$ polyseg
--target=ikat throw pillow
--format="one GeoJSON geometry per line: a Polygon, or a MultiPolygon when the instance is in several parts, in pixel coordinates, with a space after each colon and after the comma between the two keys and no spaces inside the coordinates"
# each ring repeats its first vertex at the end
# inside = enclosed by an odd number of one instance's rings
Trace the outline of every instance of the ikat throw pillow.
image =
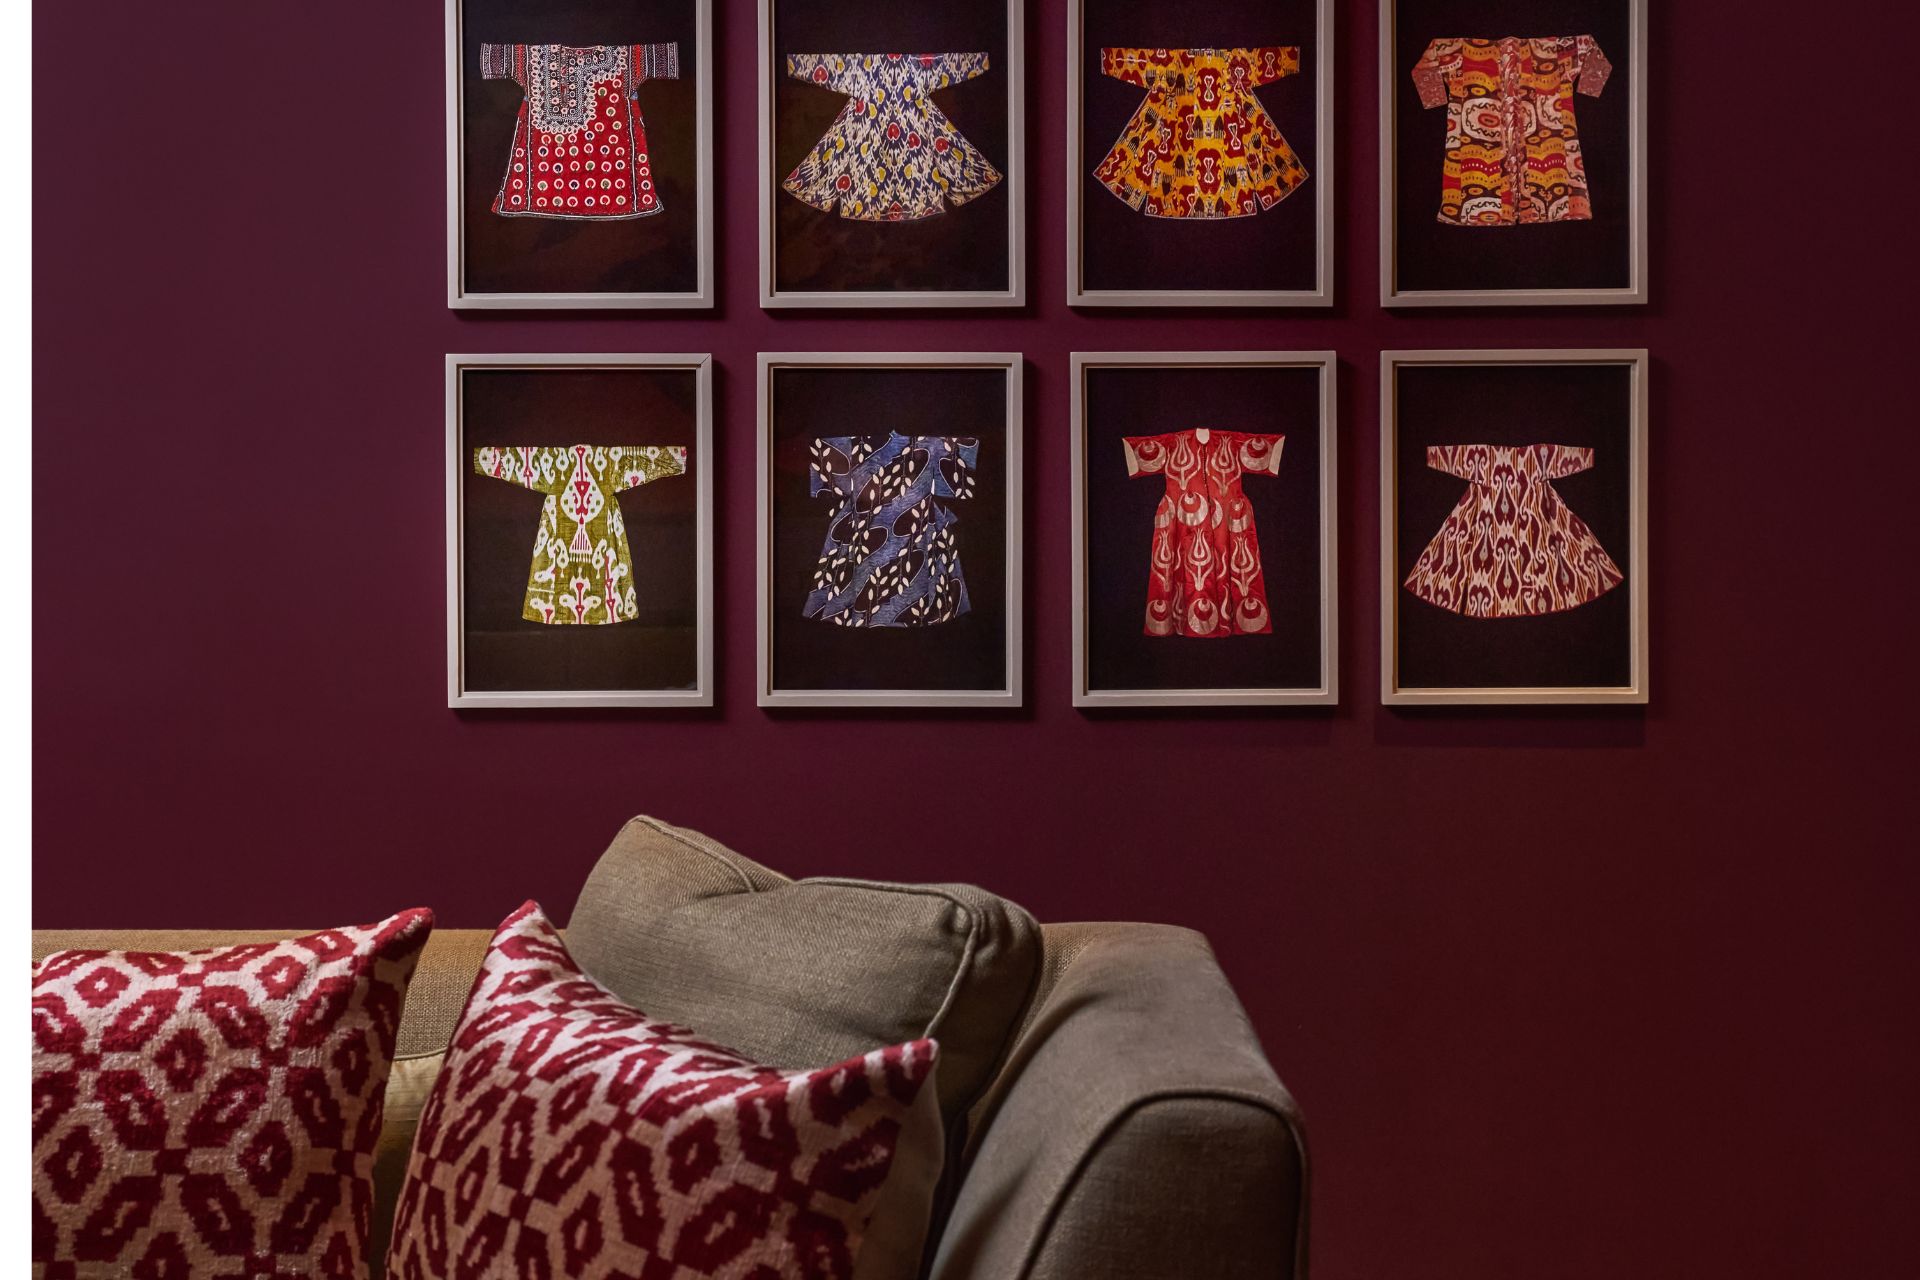
{"type": "Polygon", "coordinates": [[[43,959],[33,980],[33,1261],[44,1280],[214,1280],[295,1277],[361,1280],[372,1206],[371,1166],[383,1119],[383,1098],[406,988],[433,924],[429,910],[410,910],[373,925],[333,929],[284,941],[178,953],[70,950],[43,959]]]}
{"type": "Polygon", "coordinates": [[[649,1280],[913,1277],[940,1163],[941,1128],[932,1078],[937,1046],[926,1039],[885,1047],[816,1070],[784,1071],[756,1063],[624,1004],[582,972],[537,904],[529,902],[509,917],[496,934],[419,1124],[388,1260],[388,1276],[403,1280],[527,1277],[542,1280],[649,1280]]]}

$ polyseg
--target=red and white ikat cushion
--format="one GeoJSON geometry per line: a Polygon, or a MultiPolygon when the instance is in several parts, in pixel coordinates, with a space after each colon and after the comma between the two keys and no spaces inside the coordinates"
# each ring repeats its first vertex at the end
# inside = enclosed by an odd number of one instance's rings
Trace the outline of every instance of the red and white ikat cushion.
{"type": "Polygon", "coordinates": [[[372,925],[329,930],[290,940],[179,953],[72,950],[49,955],[36,969],[33,984],[33,1261],[45,1280],[127,1276],[137,1280],[361,1280],[372,1204],[371,1168],[405,990],[434,921],[429,910],[411,910],[372,925]]]}
{"type": "Polygon", "coordinates": [[[925,1039],[878,1049],[817,1070],[783,1073],[632,1009],[583,973],[539,907],[530,901],[506,920],[497,933],[420,1121],[387,1266],[396,1280],[689,1280],[693,1277],[824,1280],[877,1274],[861,1247],[865,1237],[912,1276],[938,1165],[940,1130],[932,1079],[937,1045],[925,1039]]]}

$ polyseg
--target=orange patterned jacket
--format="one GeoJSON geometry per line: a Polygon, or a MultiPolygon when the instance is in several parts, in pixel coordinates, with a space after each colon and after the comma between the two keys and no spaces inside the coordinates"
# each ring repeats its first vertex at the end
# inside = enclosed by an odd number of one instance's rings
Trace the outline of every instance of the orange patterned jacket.
{"type": "Polygon", "coordinates": [[[1598,97],[1613,69],[1591,35],[1536,38],[1433,40],[1411,73],[1424,107],[1449,106],[1439,222],[1466,226],[1500,226],[1590,219],[1592,214],[1574,107],[1574,90],[1598,97]]]}
{"type": "Polygon", "coordinates": [[[1104,75],[1147,89],[1147,95],[1093,177],[1132,208],[1162,218],[1225,218],[1252,215],[1272,207],[1307,179],[1306,169],[1254,92],[1254,88],[1300,72],[1300,50],[1292,45],[1254,48],[1195,49],[1102,48],[1101,67],[1104,75]]]}

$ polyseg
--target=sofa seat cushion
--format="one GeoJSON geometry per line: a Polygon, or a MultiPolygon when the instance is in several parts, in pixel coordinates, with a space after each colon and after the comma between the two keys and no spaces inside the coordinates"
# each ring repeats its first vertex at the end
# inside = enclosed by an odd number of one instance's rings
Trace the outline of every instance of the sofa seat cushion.
{"type": "Polygon", "coordinates": [[[790,880],[697,833],[640,816],[627,823],[587,879],[567,929],[568,946],[586,970],[618,995],[659,1017],[688,1024],[763,1061],[786,1067],[838,1060],[881,1046],[930,1036],[940,1042],[939,1101],[950,1127],[985,1090],[1019,1025],[1041,970],[1041,936],[1038,924],[1020,907],[979,889],[960,885],[905,885],[846,879],[790,880]]]}
{"type": "Polygon", "coordinates": [[[620,1276],[807,1276],[822,1280],[914,1280],[943,1152],[933,1082],[937,1045],[922,1038],[791,1074],[753,1062],[690,1029],[648,1017],[584,975],[539,907],[530,901],[501,924],[421,1116],[389,1253],[389,1274],[404,1277],[535,1275],[595,1280],[620,1276]]]}

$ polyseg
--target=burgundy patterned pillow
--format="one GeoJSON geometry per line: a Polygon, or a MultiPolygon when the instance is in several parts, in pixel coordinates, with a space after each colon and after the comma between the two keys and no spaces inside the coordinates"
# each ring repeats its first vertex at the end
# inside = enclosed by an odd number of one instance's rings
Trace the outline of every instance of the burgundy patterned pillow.
{"type": "Polygon", "coordinates": [[[43,959],[34,976],[32,1256],[47,1280],[95,1276],[158,1280],[304,1277],[361,1280],[371,1211],[371,1168],[405,989],[434,922],[429,910],[411,910],[374,925],[334,929],[285,941],[179,953],[70,950],[43,959]]]}
{"type": "MultiPolygon", "coordinates": [[[[932,1078],[936,1046],[928,1039],[883,1048],[818,1070],[790,1073],[763,1066],[627,1006],[581,972],[537,904],[529,902],[507,919],[496,935],[421,1118],[388,1258],[388,1275],[404,1280],[507,1276],[577,1280],[805,1277],[820,1280],[852,1276],[865,1234],[911,1235],[914,1255],[924,1228],[941,1138],[932,1078]],[[895,1159],[901,1148],[918,1146],[912,1158],[895,1159]]],[[[908,1277],[918,1258],[903,1258],[908,1277]]]]}

